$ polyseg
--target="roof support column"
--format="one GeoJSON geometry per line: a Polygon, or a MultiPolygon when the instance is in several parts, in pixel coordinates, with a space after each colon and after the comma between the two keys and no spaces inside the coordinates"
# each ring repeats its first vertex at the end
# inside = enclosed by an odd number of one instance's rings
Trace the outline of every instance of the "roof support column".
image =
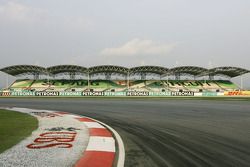
{"type": "Polygon", "coordinates": [[[214,75],[209,74],[211,75],[209,75],[209,80],[214,80],[214,75]]]}
{"type": "Polygon", "coordinates": [[[146,80],[146,73],[143,73],[142,71],[141,76],[141,80],[146,80]]]}
{"type": "Polygon", "coordinates": [[[111,80],[111,77],[112,73],[108,72],[109,73],[105,73],[105,79],[107,80],[111,80]]]}
{"type": "Polygon", "coordinates": [[[7,73],[6,75],[6,88],[10,87],[9,86],[9,77],[7,73]]]}
{"type": "Polygon", "coordinates": [[[87,77],[88,81],[88,90],[90,90],[90,76],[89,72],[87,73],[88,79],[87,77]]]}
{"type": "Polygon", "coordinates": [[[70,77],[71,80],[75,80],[75,72],[71,72],[69,73],[70,77]]]}
{"type": "Polygon", "coordinates": [[[175,73],[175,80],[180,80],[180,75],[181,77],[180,73],[175,73]]]}
{"type": "Polygon", "coordinates": [[[169,75],[167,73],[167,89],[169,92],[169,75]]]}
{"type": "Polygon", "coordinates": [[[243,90],[243,76],[241,74],[241,90],[243,90]]]}
{"type": "Polygon", "coordinates": [[[46,74],[46,78],[49,85],[50,85],[50,75],[48,74],[46,74]]]}
{"type": "Polygon", "coordinates": [[[130,77],[129,79],[130,75],[128,70],[126,78],[127,82],[127,88],[129,91],[129,87],[130,77]]]}
{"type": "Polygon", "coordinates": [[[33,73],[34,79],[34,80],[38,80],[39,78],[39,73],[33,73]]]}

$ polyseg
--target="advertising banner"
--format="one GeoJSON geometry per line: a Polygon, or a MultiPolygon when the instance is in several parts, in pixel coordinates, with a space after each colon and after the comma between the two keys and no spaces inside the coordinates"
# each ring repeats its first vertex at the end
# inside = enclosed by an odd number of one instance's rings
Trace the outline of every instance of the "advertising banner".
{"type": "Polygon", "coordinates": [[[78,91],[72,92],[46,91],[2,91],[4,92],[0,92],[0,96],[3,97],[35,97],[33,96],[40,97],[82,97],[93,96],[114,97],[119,97],[117,96],[126,97],[124,96],[133,97],[157,97],[178,96],[201,96],[205,97],[210,96],[250,96],[250,91],[234,91],[218,92],[220,93],[214,92],[199,92],[195,93],[191,91],[177,92],[152,92],[142,91],[114,92],[90,91],[85,92],[78,91]]]}
{"type": "Polygon", "coordinates": [[[0,96],[5,96],[6,97],[11,96],[11,92],[2,92],[1,91],[0,96]]]}
{"type": "Polygon", "coordinates": [[[194,92],[190,91],[187,91],[183,92],[171,92],[171,96],[194,96],[194,92]]]}
{"type": "Polygon", "coordinates": [[[74,92],[59,92],[59,96],[82,96],[82,92],[78,91],[74,92]]]}
{"type": "Polygon", "coordinates": [[[227,96],[250,96],[250,91],[228,91],[224,92],[224,95],[227,96]]]}
{"type": "Polygon", "coordinates": [[[126,96],[126,92],[105,92],[105,96],[126,96]]]}
{"type": "Polygon", "coordinates": [[[202,96],[217,96],[218,93],[216,92],[204,92],[203,91],[202,96]]]}
{"type": "Polygon", "coordinates": [[[35,96],[35,92],[27,91],[23,91],[19,92],[11,92],[11,96],[35,96]]]}
{"type": "Polygon", "coordinates": [[[49,92],[45,91],[38,91],[40,92],[35,92],[35,96],[59,96],[59,92],[55,91],[47,91],[49,92]]]}
{"type": "Polygon", "coordinates": [[[143,92],[129,91],[131,92],[126,92],[126,95],[129,96],[149,96],[149,92],[143,92]]]}
{"type": "Polygon", "coordinates": [[[194,93],[194,96],[202,96],[202,93],[198,92],[199,93],[194,93]]]}
{"type": "Polygon", "coordinates": [[[82,92],[82,96],[103,96],[106,94],[103,92],[82,92]]]}
{"type": "Polygon", "coordinates": [[[224,93],[220,92],[219,93],[218,91],[217,96],[224,96],[224,93]]]}
{"type": "Polygon", "coordinates": [[[172,94],[169,92],[149,92],[149,96],[169,96],[172,94]]]}

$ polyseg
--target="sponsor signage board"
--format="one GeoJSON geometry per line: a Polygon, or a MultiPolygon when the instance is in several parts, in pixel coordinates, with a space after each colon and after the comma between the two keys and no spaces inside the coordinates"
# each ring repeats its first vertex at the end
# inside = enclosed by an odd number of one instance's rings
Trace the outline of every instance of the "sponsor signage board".
{"type": "Polygon", "coordinates": [[[202,93],[198,92],[200,93],[194,93],[194,96],[202,96],[202,93]]]}
{"type": "Polygon", "coordinates": [[[227,96],[250,96],[250,91],[228,91],[224,92],[224,95],[227,96]]]}
{"type": "Polygon", "coordinates": [[[37,91],[39,92],[35,92],[35,96],[59,96],[59,92],[55,91],[37,91]]]}
{"type": "Polygon", "coordinates": [[[204,92],[203,91],[202,96],[217,96],[219,94],[216,92],[204,92]]]}
{"type": "Polygon", "coordinates": [[[7,91],[2,91],[4,92],[0,92],[0,96],[5,97],[16,97],[20,96],[25,97],[34,96],[39,97],[37,96],[46,97],[73,97],[94,96],[100,96],[113,97],[118,96],[125,97],[123,96],[148,97],[155,97],[180,96],[250,96],[250,91],[230,91],[218,93],[216,92],[209,92],[195,93],[191,91],[177,92],[154,92],[140,91],[116,92],[112,92],[92,91],[82,91],[84,92],[79,91],[71,92],[47,91],[7,91]]]}
{"type": "Polygon", "coordinates": [[[105,92],[105,96],[126,96],[126,92],[105,92]]]}
{"type": "Polygon", "coordinates": [[[182,92],[171,92],[171,96],[194,96],[194,92],[190,91],[186,91],[182,92]]]}
{"type": "Polygon", "coordinates": [[[27,91],[20,91],[22,92],[19,91],[17,92],[11,92],[11,96],[35,96],[35,92],[27,91]]]}
{"type": "Polygon", "coordinates": [[[149,96],[169,96],[172,94],[169,92],[149,92],[149,96]]]}
{"type": "Polygon", "coordinates": [[[0,95],[3,96],[8,97],[6,96],[11,96],[11,92],[1,92],[0,95]]]}
{"type": "Polygon", "coordinates": [[[126,92],[126,95],[129,96],[149,96],[149,92],[138,92],[134,91],[133,91],[126,92]]]}
{"type": "Polygon", "coordinates": [[[59,92],[59,96],[82,96],[82,92],[78,91],[74,91],[76,92],[59,92]]]}
{"type": "Polygon", "coordinates": [[[82,96],[103,96],[106,94],[103,92],[82,92],[82,96]]]}

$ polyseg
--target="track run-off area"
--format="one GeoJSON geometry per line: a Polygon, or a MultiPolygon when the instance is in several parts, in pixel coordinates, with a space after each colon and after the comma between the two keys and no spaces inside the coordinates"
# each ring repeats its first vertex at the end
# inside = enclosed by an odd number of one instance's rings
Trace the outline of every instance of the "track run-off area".
{"type": "Polygon", "coordinates": [[[85,116],[88,116],[101,121],[115,129],[119,133],[123,140],[126,154],[125,163],[125,167],[152,167],[156,166],[163,167],[183,167],[187,166],[198,167],[202,166],[221,167],[239,166],[241,167],[250,166],[250,100],[225,100],[177,99],[165,99],[133,98],[129,99],[125,98],[27,98],[0,98],[0,107],[16,107],[51,110],[68,112],[85,116]]]}

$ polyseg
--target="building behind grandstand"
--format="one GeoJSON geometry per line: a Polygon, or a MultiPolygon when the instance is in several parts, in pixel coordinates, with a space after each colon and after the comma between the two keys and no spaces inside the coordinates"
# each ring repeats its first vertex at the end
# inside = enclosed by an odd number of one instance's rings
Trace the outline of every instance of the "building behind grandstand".
{"type": "Polygon", "coordinates": [[[16,77],[16,80],[6,88],[3,91],[47,91],[76,92],[80,91],[93,92],[125,92],[129,91],[146,92],[184,92],[188,91],[197,92],[218,92],[242,90],[242,84],[238,85],[232,82],[231,78],[237,77],[250,72],[249,70],[236,67],[218,67],[209,69],[193,66],[182,66],[169,69],[169,68],[157,66],[141,66],[129,68],[119,66],[107,65],[96,66],[88,68],[75,65],[59,65],[46,68],[40,66],[28,65],[14,65],[16,66],[11,66],[0,69],[0,71],[12,76],[16,77]]]}

